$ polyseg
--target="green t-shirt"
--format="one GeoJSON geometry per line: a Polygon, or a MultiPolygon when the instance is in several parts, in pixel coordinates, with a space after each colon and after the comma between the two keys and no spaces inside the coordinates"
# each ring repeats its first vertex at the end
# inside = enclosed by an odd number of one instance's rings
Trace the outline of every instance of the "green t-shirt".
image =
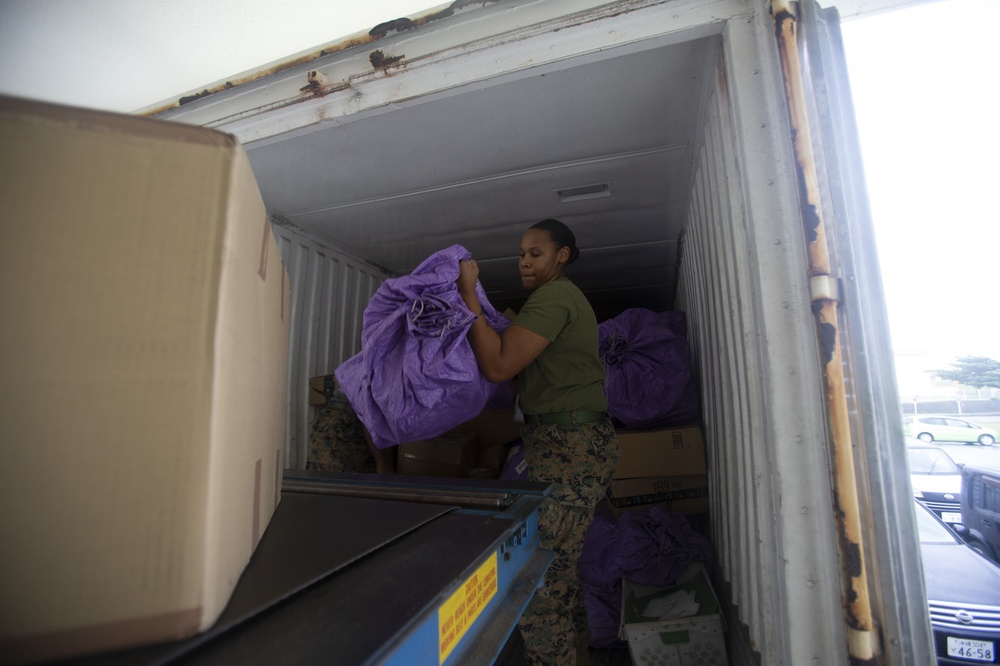
{"type": "Polygon", "coordinates": [[[550,341],[544,351],[520,373],[520,407],[526,415],[579,410],[604,411],[608,405],[604,389],[605,369],[599,358],[599,337],[596,317],[591,306],[581,291],[567,278],[562,277],[543,285],[532,292],[514,322],[550,341]]]}

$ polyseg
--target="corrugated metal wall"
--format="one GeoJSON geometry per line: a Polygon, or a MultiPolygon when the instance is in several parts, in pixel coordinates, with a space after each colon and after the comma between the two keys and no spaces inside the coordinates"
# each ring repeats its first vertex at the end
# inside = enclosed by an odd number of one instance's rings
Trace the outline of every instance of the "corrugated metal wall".
{"type": "Polygon", "coordinates": [[[729,626],[731,645],[741,649],[730,657],[732,664],[804,664],[821,655],[825,663],[847,663],[845,624],[830,621],[841,612],[842,603],[827,440],[818,347],[811,307],[802,218],[797,195],[797,175],[785,108],[765,102],[782,94],[782,80],[773,44],[773,25],[769,13],[727,22],[712,81],[702,105],[702,137],[695,149],[687,224],[681,250],[677,307],[688,314],[690,344],[700,379],[711,504],[712,541],[717,557],[716,579],[735,616],[729,626]]]}
{"type": "Polygon", "coordinates": [[[716,548],[720,577],[729,584],[728,597],[749,629],[751,644],[763,647],[778,632],[770,623],[775,614],[773,570],[777,546],[769,512],[760,510],[774,503],[767,486],[756,481],[770,472],[764,430],[766,407],[759,385],[761,373],[756,352],[758,344],[749,292],[754,282],[750,270],[745,216],[734,147],[733,129],[729,120],[725,78],[720,68],[706,109],[703,142],[697,154],[688,221],[682,248],[679,307],[688,313],[690,342],[701,380],[704,428],[710,474],[713,539],[716,548]]]}
{"type": "Polygon", "coordinates": [[[308,382],[311,377],[331,374],[338,365],[360,350],[360,338],[363,310],[383,280],[390,276],[358,259],[321,244],[280,224],[271,223],[291,281],[292,291],[289,384],[289,418],[286,442],[286,466],[292,469],[304,469],[314,408],[308,405],[308,382]]]}

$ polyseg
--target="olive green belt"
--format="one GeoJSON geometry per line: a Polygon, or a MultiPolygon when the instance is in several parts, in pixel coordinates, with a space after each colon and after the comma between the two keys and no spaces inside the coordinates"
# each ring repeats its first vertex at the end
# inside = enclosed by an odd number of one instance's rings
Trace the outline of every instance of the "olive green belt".
{"type": "Polygon", "coordinates": [[[573,411],[557,412],[541,414],[524,414],[524,421],[526,425],[579,425],[605,421],[608,417],[607,412],[601,411],[599,412],[595,411],[577,410],[573,411]]]}

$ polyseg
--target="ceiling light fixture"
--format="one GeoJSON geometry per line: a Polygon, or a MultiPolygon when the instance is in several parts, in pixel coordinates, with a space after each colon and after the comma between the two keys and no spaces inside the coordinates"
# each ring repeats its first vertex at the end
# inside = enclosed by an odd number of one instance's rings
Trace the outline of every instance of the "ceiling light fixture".
{"type": "Polygon", "coordinates": [[[611,196],[611,184],[608,182],[598,184],[576,187],[557,191],[560,201],[564,203],[611,196]]]}

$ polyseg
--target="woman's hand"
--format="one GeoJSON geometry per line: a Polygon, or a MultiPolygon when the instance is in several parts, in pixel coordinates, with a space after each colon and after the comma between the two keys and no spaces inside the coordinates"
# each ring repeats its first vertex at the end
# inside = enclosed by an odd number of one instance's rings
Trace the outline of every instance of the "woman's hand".
{"type": "Polygon", "coordinates": [[[459,260],[459,276],[455,282],[461,295],[475,295],[475,286],[479,276],[479,269],[475,259],[459,260]]]}

